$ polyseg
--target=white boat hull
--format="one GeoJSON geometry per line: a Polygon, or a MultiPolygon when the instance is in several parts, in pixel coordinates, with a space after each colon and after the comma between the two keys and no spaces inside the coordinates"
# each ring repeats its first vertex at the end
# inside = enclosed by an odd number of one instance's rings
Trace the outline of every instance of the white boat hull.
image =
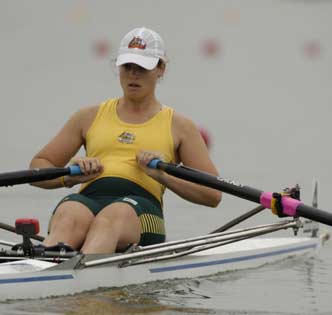
{"type": "Polygon", "coordinates": [[[120,268],[115,264],[107,264],[80,269],[65,268],[65,262],[62,269],[61,264],[54,269],[55,264],[46,262],[38,263],[34,260],[25,260],[0,265],[0,300],[13,299],[24,299],[66,295],[104,287],[119,287],[159,280],[178,278],[191,278],[215,274],[216,273],[257,267],[296,255],[315,255],[322,243],[322,238],[288,237],[290,238],[257,238],[245,240],[181,257],[164,261],[152,262],[120,268]]]}

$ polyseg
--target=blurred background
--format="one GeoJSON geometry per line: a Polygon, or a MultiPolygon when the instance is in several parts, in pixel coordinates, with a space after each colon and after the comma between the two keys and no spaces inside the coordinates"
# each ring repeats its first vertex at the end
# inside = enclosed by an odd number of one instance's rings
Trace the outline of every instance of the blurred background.
{"type": "MultiPolygon", "coordinates": [[[[331,146],[332,92],[332,1],[271,0],[231,1],[211,0],[207,1],[177,0],[162,1],[144,0],[139,1],[27,0],[18,1],[2,0],[0,4],[0,139],[1,157],[0,172],[27,169],[32,156],[53,137],[73,113],[82,107],[97,104],[108,98],[122,96],[113,62],[121,38],[132,28],[145,26],[159,32],[166,43],[169,62],[166,75],[158,86],[158,97],[162,103],[173,107],[179,112],[191,118],[205,133],[209,139],[212,158],[222,176],[259,189],[279,191],[285,187],[298,183],[302,188],[303,202],[311,203],[314,180],[319,181],[319,207],[331,211],[332,150],[331,146]]],[[[167,192],[165,213],[169,238],[201,234],[209,231],[256,205],[227,195],[217,209],[197,207],[167,192]]],[[[42,233],[46,232],[48,218],[57,201],[70,191],[63,189],[47,191],[25,185],[0,189],[0,221],[14,225],[15,218],[29,216],[41,218],[42,233]]],[[[271,213],[267,212],[255,220],[271,220],[271,213]]]]}
{"type": "MultiPolygon", "coordinates": [[[[160,83],[157,91],[160,101],[192,119],[209,140],[211,156],[222,177],[263,190],[279,191],[288,186],[298,184],[302,187],[302,200],[311,205],[314,182],[318,181],[318,206],[331,212],[332,137],[332,1],[314,0],[205,0],[132,1],[88,0],[0,0],[0,173],[28,168],[31,159],[59,130],[72,114],[82,107],[98,104],[109,98],[121,96],[117,73],[113,63],[120,40],[127,32],[136,27],[145,26],[159,32],[166,43],[169,61],[165,77],[160,83]]],[[[86,295],[55,299],[0,303],[1,314],[130,314],[138,313],[163,314],[203,314],[294,315],[331,314],[332,262],[331,241],[317,259],[289,260],[255,270],[223,274],[204,279],[183,280],[128,288],[90,293],[86,295]]],[[[167,191],[165,198],[165,213],[168,238],[173,239],[201,235],[216,229],[227,221],[256,206],[252,203],[227,195],[216,209],[193,205],[167,191]]],[[[0,188],[0,222],[14,225],[16,217],[40,218],[41,234],[45,235],[50,214],[61,197],[77,189],[42,190],[26,185],[0,188]]],[[[277,221],[267,210],[242,225],[251,225],[277,221]]],[[[0,230],[0,240],[21,241],[12,233],[0,230]]]]}

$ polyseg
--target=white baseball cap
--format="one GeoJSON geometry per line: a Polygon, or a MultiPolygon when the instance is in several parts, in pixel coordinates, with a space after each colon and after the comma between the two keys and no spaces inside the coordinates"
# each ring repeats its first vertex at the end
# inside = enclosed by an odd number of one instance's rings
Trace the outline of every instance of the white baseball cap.
{"type": "Polygon", "coordinates": [[[154,31],[144,27],[135,28],[124,36],[121,42],[116,61],[116,66],[120,66],[127,63],[134,63],[148,70],[152,70],[157,66],[159,59],[161,59],[166,62],[166,57],[164,41],[162,39],[159,34],[154,31]]]}

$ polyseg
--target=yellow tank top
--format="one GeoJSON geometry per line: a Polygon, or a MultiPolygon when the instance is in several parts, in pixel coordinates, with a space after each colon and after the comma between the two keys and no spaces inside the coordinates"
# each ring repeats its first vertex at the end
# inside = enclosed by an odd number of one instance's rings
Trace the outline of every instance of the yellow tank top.
{"type": "MultiPolygon", "coordinates": [[[[136,154],[141,150],[146,150],[160,152],[163,154],[166,162],[174,161],[174,146],[171,131],[172,118],[174,110],[166,106],[159,112],[149,120],[140,124],[131,124],[120,120],[117,113],[117,109],[118,99],[110,99],[100,105],[96,116],[86,135],[86,155],[89,157],[98,157],[104,167],[104,172],[93,181],[103,177],[120,177],[134,182],[142,187],[153,195],[162,203],[162,198],[165,187],[147,175],[138,165],[136,161],[136,154]]],[[[92,181],[82,185],[81,190],[91,183],[92,181]]]]}

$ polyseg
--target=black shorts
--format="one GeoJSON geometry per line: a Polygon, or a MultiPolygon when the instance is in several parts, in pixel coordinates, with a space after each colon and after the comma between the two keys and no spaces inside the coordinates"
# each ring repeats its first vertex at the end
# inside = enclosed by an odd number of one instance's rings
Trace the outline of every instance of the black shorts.
{"type": "Polygon", "coordinates": [[[67,201],[76,201],[81,203],[88,207],[95,216],[105,207],[115,202],[123,202],[128,204],[134,209],[140,220],[142,231],[139,245],[144,246],[165,242],[165,228],[162,208],[160,203],[155,197],[140,186],[128,180],[114,177],[104,177],[93,182],[79,193],[73,193],[63,198],[59,203],[53,213],[54,213],[60,204],[67,201]]]}

